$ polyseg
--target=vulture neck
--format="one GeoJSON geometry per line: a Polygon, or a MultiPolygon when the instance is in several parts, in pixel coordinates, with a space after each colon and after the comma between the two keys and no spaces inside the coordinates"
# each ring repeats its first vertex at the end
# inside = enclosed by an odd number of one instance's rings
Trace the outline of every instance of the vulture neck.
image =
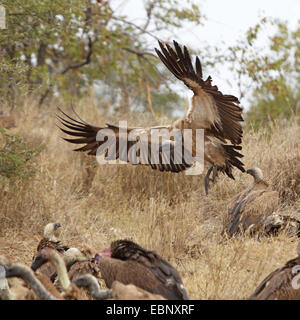
{"type": "Polygon", "coordinates": [[[24,265],[20,264],[16,264],[11,267],[7,270],[6,275],[8,277],[19,277],[23,279],[33,290],[40,299],[45,300],[58,300],[53,295],[49,293],[41,283],[35,276],[32,270],[28,267],[24,265]]]}
{"type": "Polygon", "coordinates": [[[55,231],[53,223],[52,224],[48,224],[44,229],[44,238],[50,241],[57,242],[58,242],[58,240],[55,235],[54,233],[55,231]]]}
{"type": "Polygon", "coordinates": [[[69,279],[65,263],[64,261],[56,251],[52,251],[49,259],[51,263],[55,266],[58,278],[63,290],[68,290],[70,287],[71,283],[69,279]]]}
{"type": "Polygon", "coordinates": [[[254,187],[257,188],[263,188],[265,189],[269,187],[269,185],[266,181],[262,180],[260,180],[256,182],[254,180],[254,187]]]}
{"type": "Polygon", "coordinates": [[[252,184],[256,187],[260,187],[265,188],[269,186],[269,184],[264,180],[262,179],[264,178],[263,175],[262,171],[258,168],[254,168],[250,174],[252,175],[254,179],[254,184],[252,184]]]}
{"type": "Polygon", "coordinates": [[[90,274],[86,274],[77,279],[73,281],[77,286],[82,287],[86,287],[90,293],[93,298],[97,300],[101,300],[105,299],[112,298],[112,290],[101,290],[101,289],[98,282],[96,278],[90,274]]]}

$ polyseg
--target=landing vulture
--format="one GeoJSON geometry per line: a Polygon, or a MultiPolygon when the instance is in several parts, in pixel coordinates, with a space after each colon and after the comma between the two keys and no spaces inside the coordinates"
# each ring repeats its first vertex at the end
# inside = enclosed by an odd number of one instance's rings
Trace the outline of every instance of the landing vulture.
{"type": "Polygon", "coordinates": [[[104,154],[106,160],[118,159],[133,164],[145,164],[161,171],[180,172],[190,168],[193,163],[201,158],[198,152],[197,135],[197,129],[202,129],[204,140],[202,144],[204,148],[204,166],[208,169],[205,179],[205,190],[207,195],[210,180],[214,182],[219,171],[234,179],[232,171],[233,166],[244,172],[243,163],[238,159],[244,156],[240,152],[243,132],[241,124],[242,120],[242,108],[238,106],[239,100],[235,96],[222,94],[217,87],[212,85],[212,80],[210,76],[203,81],[201,62],[197,56],[194,68],[190,55],[186,47],[181,48],[178,43],[174,41],[174,50],[170,45],[159,42],[160,50],[155,49],[158,56],[171,73],[193,91],[192,105],[184,117],[168,125],[144,128],[133,127],[123,128],[109,124],[104,127],[95,126],[82,121],[75,120],[64,112],[58,118],[65,128],[60,128],[64,133],[77,138],[73,139],[65,138],[68,142],[76,144],[85,144],[73,151],[87,152],[90,156],[104,154]],[[110,155],[104,147],[108,144],[109,136],[116,138],[111,143],[116,149],[110,155]],[[153,139],[154,134],[159,131],[164,142],[153,139]],[[107,140],[97,134],[100,130],[107,140]],[[185,134],[188,128],[191,135],[185,134]],[[212,173],[212,179],[209,178],[212,173]],[[124,134],[120,134],[123,130],[124,134]]]}
{"type": "Polygon", "coordinates": [[[188,296],[178,272],[165,260],[155,252],[144,249],[134,242],[127,240],[118,240],[111,243],[110,247],[106,248],[101,252],[96,254],[95,260],[99,267],[102,276],[108,288],[111,288],[114,281],[119,281],[125,285],[132,284],[153,294],[157,294],[167,299],[178,300],[187,300],[188,296]]]}
{"type": "Polygon", "coordinates": [[[267,276],[261,283],[254,292],[249,299],[252,300],[300,300],[300,255],[298,257],[289,261],[282,267],[277,269],[267,276]]]}
{"type": "Polygon", "coordinates": [[[222,233],[226,233],[230,237],[236,234],[243,233],[247,230],[252,235],[256,234],[259,232],[263,232],[263,228],[267,217],[278,209],[279,193],[271,190],[268,183],[264,180],[262,171],[258,168],[247,169],[247,173],[253,176],[254,180],[253,185],[240,193],[233,197],[228,206],[228,210],[225,222],[224,229],[222,233]]]}

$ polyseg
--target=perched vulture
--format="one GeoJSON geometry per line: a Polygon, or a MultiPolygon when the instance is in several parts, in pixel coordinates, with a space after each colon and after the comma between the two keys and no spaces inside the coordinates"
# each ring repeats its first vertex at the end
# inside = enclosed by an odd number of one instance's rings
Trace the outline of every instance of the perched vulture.
{"type": "Polygon", "coordinates": [[[262,171],[258,168],[247,169],[247,173],[253,176],[254,180],[253,185],[235,196],[229,203],[227,215],[225,220],[225,224],[222,234],[226,233],[230,237],[236,234],[243,233],[246,231],[251,235],[263,232],[264,225],[267,217],[277,210],[278,206],[279,196],[279,192],[270,190],[268,183],[263,178],[262,171]]]}
{"type": "Polygon", "coordinates": [[[55,269],[62,293],[63,298],[69,300],[80,300],[84,299],[84,295],[81,289],[74,284],[72,284],[68,276],[67,269],[64,261],[59,252],[52,248],[46,247],[39,251],[38,255],[38,259],[39,263],[45,263],[49,261],[55,268],[55,269]]]}
{"type": "MultiPolygon", "coordinates": [[[[32,264],[31,268],[35,271],[37,270],[36,263],[37,256],[40,251],[44,248],[51,248],[63,255],[69,248],[61,243],[62,242],[58,240],[56,236],[56,232],[59,227],[61,227],[61,223],[55,222],[57,223],[50,223],[45,226],[44,231],[44,235],[43,237],[38,244],[36,252],[32,260],[32,264]]],[[[43,265],[40,267],[39,272],[49,277],[51,277],[55,271],[54,267],[51,263],[47,263],[43,265]]]]}
{"type": "MultiPolygon", "coordinates": [[[[72,282],[76,284],[76,280],[81,277],[89,274],[94,277],[97,281],[101,279],[101,276],[99,268],[95,263],[93,258],[91,259],[85,256],[79,249],[75,248],[70,248],[65,252],[63,257],[55,250],[48,248],[41,249],[36,256],[36,260],[34,270],[39,268],[46,263],[51,263],[56,270],[58,265],[64,265],[59,267],[63,269],[63,271],[61,271],[61,275],[57,274],[57,270],[52,274],[50,278],[58,290],[64,291],[66,287],[61,283],[72,282]],[[67,278],[69,280],[63,280],[67,278]]],[[[85,293],[83,290],[80,294],[80,299],[89,299],[92,297],[85,293]]]]}
{"type": "MultiPolygon", "coordinates": [[[[71,281],[77,278],[82,275],[89,273],[95,276],[99,275],[98,267],[94,264],[94,259],[88,257],[77,248],[70,248],[65,251],[63,255],[61,255],[66,266],[70,280],[71,281]]],[[[51,265],[48,258],[45,254],[41,254],[43,249],[36,254],[34,262],[31,267],[34,270],[39,270],[45,265],[51,265]]],[[[55,267],[53,265],[51,270],[54,272],[50,276],[51,281],[57,283],[57,274],[53,268],[55,267]]]]}
{"type": "Polygon", "coordinates": [[[106,248],[101,252],[96,254],[95,260],[100,269],[101,275],[105,282],[107,287],[112,288],[113,281],[118,281],[126,285],[128,284],[132,284],[151,293],[160,295],[167,299],[180,300],[187,300],[188,296],[178,272],[165,260],[159,256],[156,252],[147,250],[133,242],[128,240],[118,240],[111,243],[110,247],[106,248]]]}
{"type": "Polygon", "coordinates": [[[274,271],[264,279],[254,292],[249,299],[252,300],[300,300],[300,255],[298,257],[287,262],[283,267],[279,268],[274,271]]]}
{"type": "Polygon", "coordinates": [[[108,124],[104,127],[95,126],[82,121],[76,120],[60,110],[64,117],[57,116],[64,128],[60,128],[64,133],[77,138],[73,139],[64,138],[67,142],[85,145],[73,150],[77,151],[86,152],[90,155],[105,156],[105,160],[114,160],[118,159],[133,164],[142,164],[161,171],[180,172],[189,168],[196,161],[201,159],[201,151],[198,155],[197,129],[203,129],[204,136],[204,162],[204,166],[208,169],[205,179],[205,190],[207,195],[210,180],[214,182],[218,172],[222,172],[234,180],[232,169],[235,167],[244,172],[243,163],[238,159],[244,156],[240,152],[243,132],[241,124],[242,120],[242,108],[238,106],[239,100],[235,96],[222,94],[216,86],[211,85],[212,80],[210,76],[204,81],[202,75],[202,68],[198,56],[194,68],[187,47],[182,48],[174,40],[174,49],[167,44],[159,43],[161,50],[155,49],[160,59],[171,72],[189,88],[193,91],[192,106],[184,117],[168,125],[144,128],[138,127],[130,127],[126,128],[108,124]],[[158,141],[161,136],[162,142],[158,141]],[[209,178],[212,172],[212,179],[209,178]],[[189,130],[190,135],[186,134],[189,130]]]}

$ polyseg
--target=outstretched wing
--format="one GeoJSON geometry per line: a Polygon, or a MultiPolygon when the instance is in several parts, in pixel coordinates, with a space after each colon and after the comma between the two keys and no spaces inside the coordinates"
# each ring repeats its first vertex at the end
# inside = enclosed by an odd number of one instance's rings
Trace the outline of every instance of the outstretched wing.
{"type": "Polygon", "coordinates": [[[210,76],[204,81],[202,78],[202,67],[199,58],[196,56],[195,70],[192,64],[190,55],[186,47],[181,48],[176,41],[173,41],[175,50],[167,44],[165,45],[159,41],[161,51],[155,49],[160,59],[174,76],[185,83],[186,86],[191,89],[194,93],[192,101],[192,106],[189,110],[186,116],[186,120],[193,124],[193,128],[206,129],[206,135],[213,135],[224,142],[227,138],[234,144],[241,144],[243,131],[240,122],[243,121],[242,114],[242,108],[238,106],[239,102],[237,97],[230,95],[223,95],[216,86],[211,85],[212,80],[210,76]]]}
{"type": "Polygon", "coordinates": [[[65,138],[63,139],[74,144],[81,144],[85,145],[73,150],[76,151],[87,152],[87,155],[104,156],[106,160],[119,160],[134,164],[140,164],[149,165],[153,169],[164,171],[179,172],[185,170],[191,166],[193,159],[190,152],[183,147],[183,143],[178,147],[174,148],[171,140],[168,152],[158,149],[164,145],[152,137],[154,129],[159,129],[163,139],[163,135],[167,133],[171,128],[167,126],[147,128],[126,128],[125,130],[117,126],[107,124],[106,127],[97,127],[81,121],[76,120],[60,110],[65,117],[57,115],[58,119],[65,128],[60,128],[64,133],[77,138],[73,139],[65,138]]]}

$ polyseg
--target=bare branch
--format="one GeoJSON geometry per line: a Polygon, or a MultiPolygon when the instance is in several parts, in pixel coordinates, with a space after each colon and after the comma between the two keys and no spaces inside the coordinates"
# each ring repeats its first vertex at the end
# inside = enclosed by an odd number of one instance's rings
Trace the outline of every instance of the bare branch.
{"type": "Polygon", "coordinates": [[[124,47],[123,49],[131,53],[135,54],[139,57],[145,58],[144,57],[144,55],[149,55],[154,57],[156,58],[158,57],[153,54],[153,53],[145,51],[138,51],[138,50],[127,47],[124,47]]]}
{"type": "Polygon", "coordinates": [[[120,21],[127,24],[132,26],[137,29],[141,31],[141,34],[145,33],[149,35],[157,40],[162,40],[150,32],[146,30],[132,22],[131,22],[119,17],[111,16],[111,19],[118,21],[120,21]]]}
{"type": "Polygon", "coordinates": [[[62,71],[59,73],[63,75],[64,74],[70,70],[73,69],[77,69],[85,65],[89,64],[91,60],[91,56],[93,51],[92,50],[93,43],[90,37],[88,37],[89,43],[88,41],[88,45],[89,49],[87,54],[86,57],[83,62],[75,64],[72,64],[68,66],[62,71]]]}
{"type": "Polygon", "coordinates": [[[145,30],[148,28],[150,22],[152,17],[152,13],[154,6],[154,0],[148,7],[146,10],[147,14],[147,19],[142,29],[145,30]]]}

